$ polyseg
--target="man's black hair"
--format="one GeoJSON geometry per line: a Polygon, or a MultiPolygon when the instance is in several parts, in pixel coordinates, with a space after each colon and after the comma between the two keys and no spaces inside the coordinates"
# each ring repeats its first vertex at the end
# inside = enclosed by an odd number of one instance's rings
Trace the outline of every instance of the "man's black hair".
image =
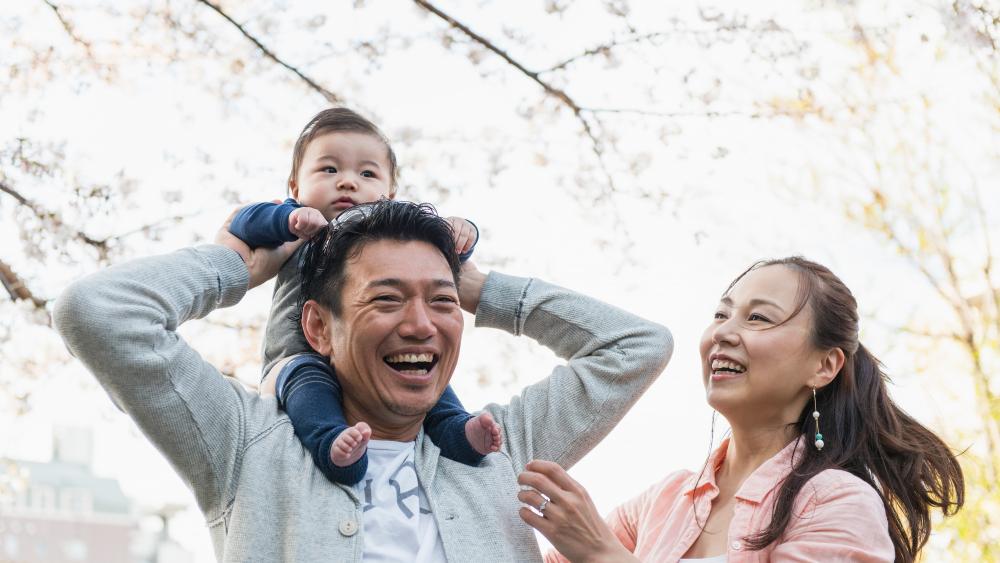
{"type": "Polygon", "coordinates": [[[301,306],[311,298],[326,307],[337,317],[342,313],[342,295],[347,261],[358,255],[368,243],[383,240],[426,242],[438,249],[449,265],[454,281],[458,286],[460,264],[451,227],[430,204],[418,204],[410,202],[384,199],[350,208],[309,241],[303,255],[299,303],[297,316],[301,314],[301,306]]]}

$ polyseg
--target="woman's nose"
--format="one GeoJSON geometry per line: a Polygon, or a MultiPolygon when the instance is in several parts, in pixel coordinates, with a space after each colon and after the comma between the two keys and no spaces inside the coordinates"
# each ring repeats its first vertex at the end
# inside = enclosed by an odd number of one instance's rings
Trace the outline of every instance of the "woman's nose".
{"type": "Polygon", "coordinates": [[[739,336],[737,323],[732,319],[726,319],[725,321],[715,326],[712,335],[713,342],[717,344],[724,343],[731,345],[735,345],[739,343],[739,336]]]}

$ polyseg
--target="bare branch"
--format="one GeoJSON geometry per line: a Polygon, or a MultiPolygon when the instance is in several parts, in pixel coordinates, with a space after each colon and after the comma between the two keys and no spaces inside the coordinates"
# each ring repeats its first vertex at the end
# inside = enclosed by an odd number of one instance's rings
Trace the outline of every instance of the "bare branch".
{"type": "Polygon", "coordinates": [[[64,16],[60,7],[48,0],[42,0],[52,10],[69,37],[77,44],[83,48],[90,59],[94,59],[94,57],[91,44],[77,35],[73,26],[64,16]]]}
{"type": "Polygon", "coordinates": [[[6,262],[0,259],[0,281],[10,297],[14,301],[22,300],[31,302],[37,308],[41,310],[45,310],[47,301],[34,295],[21,279],[6,262]]]}
{"type": "Polygon", "coordinates": [[[977,183],[973,188],[973,195],[975,210],[983,233],[985,256],[985,262],[983,266],[983,272],[986,289],[989,299],[992,304],[994,320],[997,324],[998,333],[1000,330],[1000,284],[994,286],[993,277],[993,266],[994,258],[992,247],[988,220],[987,220],[985,208],[977,183]]]}
{"type": "Polygon", "coordinates": [[[894,325],[889,328],[898,332],[912,336],[931,339],[932,340],[952,340],[963,345],[965,342],[963,339],[962,335],[949,332],[934,332],[926,330],[921,330],[904,326],[894,326],[894,325]]]}
{"type": "Polygon", "coordinates": [[[674,118],[709,118],[732,117],[742,117],[748,119],[762,119],[780,117],[793,117],[800,118],[806,115],[823,113],[821,109],[812,112],[808,111],[796,112],[776,110],[768,112],[735,110],[683,111],[667,112],[630,108],[582,108],[582,112],[594,114],[611,114],[634,115],[649,117],[674,118]]]}
{"type": "Polygon", "coordinates": [[[259,49],[265,56],[273,61],[280,66],[290,71],[303,81],[307,86],[321,95],[331,104],[344,104],[343,98],[327,89],[305,74],[300,70],[281,59],[271,50],[267,47],[256,37],[247,31],[245,27],[236,21],[219,7],[215,4],[207,0],[195,0],[199,3],[203,4],[213,10],[232,25],[245,37],[259,49]]]}
{"type": "Polygon", "coordinates": [[[208,316],[201,321],[210,325],[227,329],[239,332],[250,331],[260,331],[263,325],[260,318],[255,318],[247,320],[224,320],[208,316]]]}
{"type": "MultiPolygon", "coordinates": [[[[441,19],[476,43],[492,52],[537,84],[550,96],[554,97],[571,110],[580,123],[584,132],[591,142],[592,149],[605,176],[611,192],[616,190],[612,175],[608,169],[605,161],[603,144],[594,130],[592,125],[584,114],[584,109],[570,96],[563,90],[542,79],[537,72],[531,71],[505,51],[501,49],[489,40],[478,34],[464,24],[456,20],[426,0],[412,0],[419,6],[441,19]]],[[[600,122],[596,117],[592,117],[598,126],[600,122]]]]}
{"type": "Polygon", "coordinates": [[[568,66],[582,59],[602,54],[608,54],[612,50],[619,47],[668,36],[674,32],[653,32],[639,35],[620,40],[616,39],[597,46],[593,47],[566,59],[546,69],[539,71],[539,74],[548,73],[563,69],[568,66]]]}
{"type": "MultiPolygon", "coordinates": [[[[0,181],[0,192],[6,193],[13,198],[21,205],[29,209],[34,214],[41,219],[50,221],[56,226],[60,226],[64,225],[63,221],[54,212],[48,211],[43,209],[35,203],[29,200],[13,188],[6,184],[0,181]]],[[[81,231],[73,230],[72,235],[75,239],[94,247],[100,252],[102,256],[106,255],[108,248],[108,239],[99,240],[91,237],[81,231]]]]}

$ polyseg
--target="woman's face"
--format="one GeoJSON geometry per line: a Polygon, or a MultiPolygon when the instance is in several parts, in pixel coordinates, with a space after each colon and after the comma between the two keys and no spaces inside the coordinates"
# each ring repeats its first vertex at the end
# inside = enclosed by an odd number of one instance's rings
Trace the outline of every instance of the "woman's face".
{"type": "Polygon", "coordinates": [[[713,321],[704,332],[700,346],[704,380],[708,403],[733,423],[765,424],[772,423],[778,425],[796,421],[811,393],[809,382],[821,367],[823,354],[812,345],[810,338],[813,314],[808,304],[792,317],[798,304],[799,274],[782,264],[758,268],[745,275],[718,304],[713,321]]]}

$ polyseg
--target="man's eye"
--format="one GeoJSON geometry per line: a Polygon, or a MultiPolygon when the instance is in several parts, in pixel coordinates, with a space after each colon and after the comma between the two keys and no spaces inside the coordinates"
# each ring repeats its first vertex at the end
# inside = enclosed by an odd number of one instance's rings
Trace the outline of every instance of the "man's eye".
{"type": "Polygon", "coordinates": [[[721,312],[716,312],[714,315],[714,319],[719,320],[723,320],[726,318],[725,314],[720,311],[721,312]]]}
{"type": "Polygon", "coordinates": [[[438,303],[453,304],[457,304],[458,302],[457,298],[450,296],[439,296],[434,299],[434,302],[438,303]]]}
{"type": "Polygon", "coordinates": [[[399,301],[398,297],[391,295],[378,295],[373,298],[372,301],[387,302],[395,302],[399,301]]]}

